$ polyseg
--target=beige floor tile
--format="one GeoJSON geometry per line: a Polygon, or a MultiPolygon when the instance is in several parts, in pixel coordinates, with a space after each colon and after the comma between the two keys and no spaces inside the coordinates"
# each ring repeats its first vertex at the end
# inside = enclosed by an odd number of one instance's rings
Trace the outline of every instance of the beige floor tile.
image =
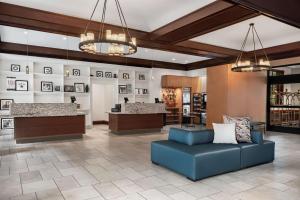
{"type": "Polygon", "coordinates": [[[144,178],[134,181],[137,185],[141,186],[142,188],[146,190],[162,186],[168,185],[168,183],[162,180],[155,176],[151,176],[153,177],[148,177],[144,178]]]}
{"type": "Polygon", "coordinates": [[[175,194],[183,191],[179,189],[175,186],[173,185],[165,185],[167,186],[157,187],[156,189],[167,195],[170,195],[175,194]]]}
{"type": "Polygon", "coordinates": [[[43,190],[57,189],[57,187],[53,180],[49,180],[45,181],[41,181],[35,182],[24,184],[22,184],[23,189],[23,193],[26,194],[34,192],[45,191],[43,190]]]}
{"type": "Polygon", "coordinates": [[[64,176],[66,177],[62,177],[54,178],[54,180],[58,187],[61,191],[68,190],[80,187],[79,183],[75,180],[73,176],[64,176]]]}
{"type": "Polygon", "coordinates": [[[63,197],[64,195],[65,200],[83,200],[90,199],[98,197],[101,197],[99,193],[91,186],[84,186],[86,187],[81,187],[68,190],[62,191],[63,197]]]}
{"type": "Polygon", "coordinates": [[[136,180],[144,177],[145,176],[140,173],[136,171],[131,168],[127,168],[125,169],[119,170],[120,173],[126,177],[131,180],[136,180]]]}
{"type": "Polygon", "coordinates": [[[58,189],[51,189],[49,190],[45,190],[36,192],[37,198],[39,200],[64,200],[64,199],[61,193],[58,189]]]}
{"type": "Polygon", "coordinates": [[[20,173],[21,181],[22,184],[24,184],[38,181],[42,181],[42,177],[41,176],[40,171],[29,171],[31,172],[20,173]]]}
{"type": "Polygon", "coordinates": [[[47,168],[40,170],[41,175],[43,179],[44,180],[48,180],[59,177],[63,176],[59,173],[59,171],[54,167],[49,167],[51,168],[47,168]]]}
{"type": "Polygon", "coordinates": [[[37,200],[36,195],[35,193],[29,193],[31,194],[27,194],[18,196],[11,197],[10,200],[37,200]]]}
{"type": "Polygon", "coordinates": [[[125,193],[121,191],[118,187],[111,183],[105,183],[103,184],[97,184],[94,186],[96,189],[104,198],[109,199],[117,198],[123,196],[125,196],[125,193]]]}
{"type": "Polygon", "coordinates": [[[170,200],[172,199],[168,197],[168,196],[161,192],[155,189],[149,189],[151,190],[147,190],[139,193],[141,194],[141,195],[148,200],[170,200]]]}
{"type": "Polygon", "coordinates": [[[272,183],[267,184],[264,186],[270,187],[274,189],[281,190],[279,191],[284,191],[290,188],[286,185],[281,183],[272,182],[272,183]]]}
{"type": "Polygon", "coordinates": [[[175,200],[196,200],[196,197],[193,196],[185,192],[181,192],[174,194],[170,195],[171,198],[175,200]]]}

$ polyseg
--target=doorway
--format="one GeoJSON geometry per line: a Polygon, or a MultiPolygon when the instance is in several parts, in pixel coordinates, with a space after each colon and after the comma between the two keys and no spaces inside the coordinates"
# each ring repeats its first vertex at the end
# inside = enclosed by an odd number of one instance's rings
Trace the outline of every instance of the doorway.
{"type": "Polygon", "coordinates": [[[103,84],[93,83],[92,86],[92,118],[93,124],[108,124],[108,113],[114,105],[114,86],[111,84],[103,84]]]}

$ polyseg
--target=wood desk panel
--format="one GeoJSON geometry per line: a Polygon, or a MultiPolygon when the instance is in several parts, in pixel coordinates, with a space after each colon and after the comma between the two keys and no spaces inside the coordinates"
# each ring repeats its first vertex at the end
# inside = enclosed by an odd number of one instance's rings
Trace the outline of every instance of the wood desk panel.
{"type": "Polygon", "coordinates": [[[156,114],[111,114],[110,112],[109,117],[109,129],[113,132],[127,131],[134,130],[157,129],[161,129],[163,126],[163,114],[160,113],[156,114]]]}
{"type": "Polygon", "coordinates": [[[58,136],[68,136],[81,135],[85,133],[85,115],[78,115],[76,116],[65,116],[43,117],[15,117],[14,120],[15,133],[14,134],[16,140],[30,139],[39,138],[44,138],[58,136]]]}

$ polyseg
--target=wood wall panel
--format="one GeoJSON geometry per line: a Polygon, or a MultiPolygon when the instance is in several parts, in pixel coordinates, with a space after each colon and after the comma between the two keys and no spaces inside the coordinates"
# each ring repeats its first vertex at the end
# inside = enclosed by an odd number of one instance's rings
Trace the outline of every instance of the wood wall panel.
{"type": "Polygon", "coordinates": [[[222,116],[225,114],[236,117],[242,116],[246,116],[250,117],[254,121],[265,121],[266,115],[266,72],[250,73],[239,73],[231,72],[231,68],[230,65],[221,65],[223,66],[212,67],[207,69],[207,127],[211,128],[213,122],[218,123],[223,123],[222,116]]]}
{"type": "Polygon", "coordinates": [[[222,115],[227,112],[227,103],[228,87],[227,83],[228,83],[227,69],[226,65],[220,65],[222,66],[211,67],[207,69],[207,122],[206,122],[208,128],[212,128],[212,123],[222,123],[222,115]]]}

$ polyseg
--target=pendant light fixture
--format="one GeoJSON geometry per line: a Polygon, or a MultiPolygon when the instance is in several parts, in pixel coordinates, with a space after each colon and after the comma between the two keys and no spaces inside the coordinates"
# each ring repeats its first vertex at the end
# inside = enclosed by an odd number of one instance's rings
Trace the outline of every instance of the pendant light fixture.
{"type": "Polygon", "coordinates": [[[235,72],[257,72],[259,71],[272,70],[268,57],[256,30],[254,24],[255,23],[251,23],[248,30],[245,38],[242,44],[240,55],[237,58],[235,63],[232,67],[231,70],[235,72]],[[254,57],[249,58],[248,56],[252,54],[248,53],[250,54],[246,53],[248,58],[244,59],[243,60],[243,56],[245,53],[245,47],[247,43],[248,37],[250,32],[252,33],[253,51],[252,50],[253,56],[254,57]],[[261,48],[263,52],[263,56],[259,58],[258,58],[256,46],[255,37],[256,37],[259,42],[261,48]]]}
{"type": "Polygon", "coordinates": [[[93,54],[116,56],[130,55],[137,52],[136,38],[132,37],[130,33],[125,19],[124,14],[120,5],[119,0],[111,0],[115,2],[117,10],[117,16],[119,17],[121,25],[121,32],[114,32],[110,29],[106,29],[105,22],[107,3],[108,0],[104,0],[101,18],[101,23],[97,36],[93,32],[88,30],[93,17],[97,7],[99,3],[99,0],[97,1],[86,27],[84,33],[81,34],[80,37],[79,49],[82,51],[93,54]]]}

